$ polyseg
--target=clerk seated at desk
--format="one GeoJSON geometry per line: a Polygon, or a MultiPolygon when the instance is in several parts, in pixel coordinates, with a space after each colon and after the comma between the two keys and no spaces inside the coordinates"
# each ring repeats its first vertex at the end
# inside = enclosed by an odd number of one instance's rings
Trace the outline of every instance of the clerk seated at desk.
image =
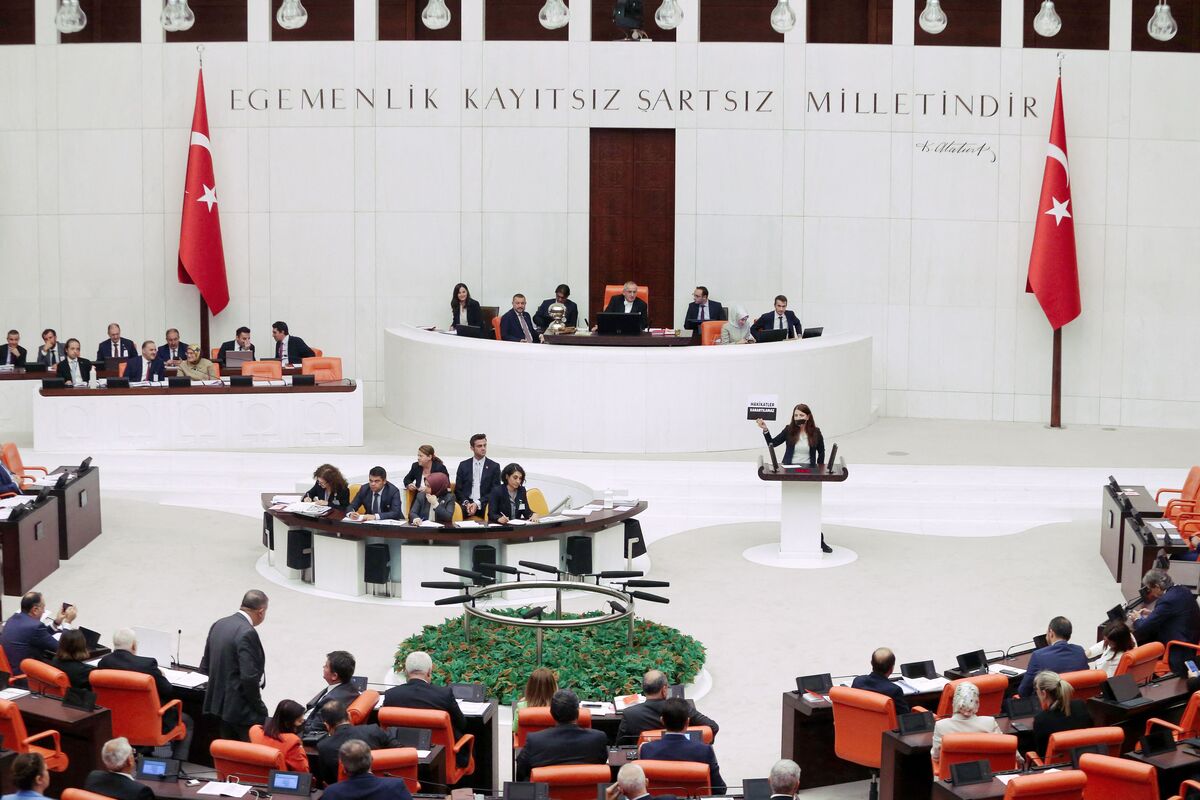
{"type": "Polygon", "coordinates": [[[276,343],[275,348],[275,357],[279,359],[284,366],[301,364],[304,358],[315,357],[315,353],[302,338],[290,335],[289,328],[286,322],[276,321],[272,326],[272,335],[276,343]]]}
{"type": "Polygon", "coordinates": [[[500,483],[500,465],[495,461],[487,457],[487,438],[485,434],[475,434],[469,439],[473,456],[459,463],[456,473],[455,490],[457,499],[461,506],[465,517],[472,517],[482,514],[483,507],[491,493],[500,483]]]}
{"type": "Polygon", "coordinates": [[[14,329],[7,332],[7,344],[0,364],[21,368],[26,367],[27,357],[27,349],[19,345],[20,335],[18,331],[14,329]]]}
{"type": "Polygon", "coordinates": [[[873,651],[871,658],[871,674],[858,676],[851,683],[852,688],[870,691],[888,696],[893,699],[896,714],[908,713],[911,709],[900,686],[889,679],[895,666],[895,653],[888,648],[882,647],[873,651]]]}
{"type": "Polygon", "coordinates": [[[153,340],[146,340],[142,345],[141,356],[128,359],[125,366],[124,377],[131,382],[156,381],[165,381],[165,367],[163,362],[157,359],[157,346],[153,340]]]}
{"type": "Polygon", "coordinates": [[[441,458],[437,456],[433,445],[423,444],[418,447],[417,460],[411,464],[410,469],[401,482],[405,489],[411,491],[418,491],[423,489],[424,482],[432,473],[440,473],[446,475],[448,480],[448,470],[441,458]]]}
{"type": "Polygon", "coordinates": [[[774,311],[765,313],[759,317],[752,327],[752,331],[755,335],[764,330],[787,330],[786,338],[801,338],[803,331],[800,321],[796,314],[787,308],[788,302],[787,297],[781,294],[776,296],[774,303],[774,311]]]}
{"type": "Polygon", "coordinates": [[[1034,679],[1039,672],[1047,670],[1059,673],[1064,673],[1089,669],[1087,655],[1081,646],[1070,643],[1073,628],[1070,620],[1062,616],[1057,616],[1049,622],[1046,634],[1048,646],[1034,651],[1019,685],[1017,693],[1022,697],[1030,697],[1033,691],[1034,679]]]}
{"type": "MultiPolygon", "coordinates": [[[[1134,635],[1139,644],[1157,641],[1166,645],[1172,641],[1195,642],[1200,641],[1200,608],[1188,587],[1176,585],[1166,571],[1152,568],[1143,576],[1142,583],[1148,590],[1147,601],[1155,601],[1152,612],[1144,608],[1128,617],[1134,635]]],[[[1194,657],[1194,652],[1181,647],[1171,648],[1170,663],[1171,670],[1177,675],[1185,677],[1188,673],[1184,662],[1194,657]]]]}
{"type": "Polygon", "coordinates": [[[132,340],[122,337],[120,325],[114,322],[109,324],[107,329],[108,337],[98,345],[96,361],[102,363],[109,359],[128,359],[136,356],[137,350],[132,340]]]}
{"type": "MultiPolygon", "coordinates": [[[[637,296],[639,285],[631,280],[624,284],[620,295],[614,295],[604,309],[605,313],[635,313],[641,315],[641,323],[640,327],[643,331],[649,327],[648,310],[647,303],[637,296]]],[[[597,330],[594,325],[593,330],[597,330]]]]}
{"type": "Polygon", "coordinates": [[[415,525],[423,521],[432,521],[448,527],[453,524],[456,505],[454,493],[450,491],[448,476],[441,472],[433,472],[425,479],[423,489],[417,493],[412,502],[409,521],[415,525]]]}
{"type": "Polygon", "coordinates": [[[697,286],[693,293],[693,302],[689,304],[685,314],[684,328],[693,331],[693,338],[700,338],[702,323],[710,321],[725,321],[726,312],[721,303],[709,299],[709,293],[706,286],[697,286]]]}
{"type": "MultiPolygon", "coordinates": [[[[122,628],[114,632],[112,640],[112,652],[100,659],[96,668],[104,670],[120,670],[144,674],[153,677],[160,705],[164,705],[174,698],[174,688],[160,670],[155,658],[137,655],[137,644],[136,635],[132,629],[122,628]]],[[[172,731],[181,720],[186,728],[185,738],[171,743],[171,757],[184,761],[188,759],[194,728],[194,722],[190,715],[182,712],[173,706],[164,713],[161,722],[161,733],[172,731]]]]}
{"type": "MultiPolygon", "coordinates": [[[[388,689],[383,696],[383,707],[397,707],[441,710],[448,713],[455,741],[461,737],[465,727],[465,718],[451,689],[446,686],[436,686],[431,683],[434,662],[427,652],[415,651],[407,655],[404,664],[406,682],[388,689]]],[[[467,748],[462,748],[456,758],[457,766],[462,767],[468,763],[471,754],[467,748]]]]}
{"type": "Polygon", "coordinates": [[[315,480],[314,486],[304,495],[304,501],[345,511],[349,503],[349,488],[345,478],[339,469],[330,464],[322,464],[314,471],[313,476],[315,480]]]}
{"type": "Polygon", "coordinates": [[[0,644],[14,670],[18,669],[21,662],[28,658],[43,661],[47,660],[47,653],[55,653],[59,647],[55,635],[63,630],[63,626],[73,621],[76,616],[76,609],[72,605],[58,612],[49,626],[41,621],[46,608],[42,592],[30,591],[21,598],[20,611],[12,615],[6,622],[0,635],[0,644]]]}
{"type": "Polygon", "coordinates": [[[714,795],[725,795],[726,785],[721,775],[713,746],[700,741],[691,741],[686,732],[689,720],[689,710],[687,702],[681,698],[670,698],[663,703],[661,717],[664,733],[660,740],[645,743],[639,753],[639,759],[697,762],[709,765],[711,790],[714,795]]]}
{"type": "Polygon", "coordinates": [[[451,326],[464,325],[482,329],[483,325],[482,318],[482,310],[479,302],[471,297],[469,289],[466,284],[460,282],[454,286],[450,307],[452,311],[452,321],[451,326]]]}
{"type": "Polygon", "coordinates": [[[387,481],[387,471],[381,466],[375,466],[370,470],[367,485],[361,487],[357,495],[351,502],[349,508],[353,510],[348,514],[348,518],[354,521],[369,521],[379,519],[401,519],[403,515],[403,503],[401,493],[396,486],[387,481]],[[359,512],[360,507],[365,511],[359,512]]]}
{"type": "Polygon", "coordinates": [[[57,332],[51,328],[45,328],[42,333],[42,337],[44,344],[35,351],[36,363],[42,364],[48,367],[56,367],[66,356],[65,345],[57,341],[57,332]]]}
{"type": "Polygon", "coordinates": [[[205,358],[199,346],[190,344],[185,351],[185,359],[177,363],[177,376],[201,381],[216,380],[217,376],[216,366],[209,359],[205,358]]]}
{"type": "Polygon", "coordinates": [[[529,508],[525,486],[525,472],[518,463],[510,463],[503,469],[500,485],[494,489],[488,499],[488,521],[506,524],[512,519],[536,521],[540,516],[529,508]]]}
{"type": "Polygon", "coordinates": [[[566,283],[557,285],[555,292],[555,296],[542,302],[533,316],[534,323],[542,330],[547,329],[553,320],[549,312],[550,306],[556,303],[562,304],[566,310],[563,321],[568,328],[577,328],[578,318],[578,307],[576,303],[570,300],[570,288],[566,283]]]}
{"type": "Polygon", "coordinates": [[[251,340],[251,328],[244,326],[236,328],[234,340],[224,342],[219,348],[217,360],[222,367],[226,366],[226,355],[230,352],[249,352],[251,361],[257,357],[255,347],[251,340]]]}
{"type": "Polygon", "coordinates": [[[134,778],[136,766],[136,756],[127,738],[119,737],[106,741],[101,750],[101,759],[104,769],[92,770],[87,776],[83,788],[87,791],[118,800],[154,800],[155,795],[152,789],[134,778]]]}
{"type": "Polygon", "coordinates": [[[169,366],[178,367],[186,357],[190,346],[182,342],[178,329],[172,327],[166,331],[164,344],[158,348],[157,358],[169,366]]]}
{"type": "Polygon", "coordinates": [[[80,343],[78,339],[70,338],[65,344],[66,359],[58,363],[57,376],[65,380],[69,386],[87,386],[95,377],[92,361],[80,357],[80,343]]]}
{"type": "Polygon", "coordinates": [[[608,759],[607,738],[603,731],[578,726],[579,698],[570,690],[558,690],[551,699],[550,712],[556,724],[554,727],[531,733],[527,737],[525,746],[517,757],[514,775],[515,781],[528,781],[532,770],[536,767],[575,764],[606,764],[608,759]]]}

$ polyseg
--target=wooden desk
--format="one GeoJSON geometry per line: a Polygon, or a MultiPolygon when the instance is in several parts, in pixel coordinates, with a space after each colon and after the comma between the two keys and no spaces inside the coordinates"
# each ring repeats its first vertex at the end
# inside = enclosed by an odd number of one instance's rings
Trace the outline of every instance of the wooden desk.
{"type": "Polygon", "coordinates": [[[0,521],[0,548],[3,554],[3,594],[20,597],[57,569],[59,564],[59,510],[60,500],[52,497],[46,501],[34,504],[16,521],[0,521]]]}
{"type": "Polygon", "coordinates": [[[1124,757],[1148,764],[1156,769],[1160,800],[1174,796],[1183,780],[1195,778],[1200,772],[1200,756],[1186,745],[1173,752],[1151,757],[1144,756],[1139,752],[1125,752],[1124,757]]]}
{"type": "MultiPolygon", "coordinates": [[[[929,798],[934,780],[930,755],[932,747],[933,732],[901,736],[897,730],[883,733],[881,757],[880,784],[881,800],[925,800],[929,798]]],[[[1033,747],[1032,731],[1015,731],[1008,717],[998,717],[996,721],[1002,734],[1018,736],[1017,752],[1025,752],[1033,747]]],[[[1032,726],[1032,717],[1019,719],[1027,726],[1032,726]]]]}
{"type": "Polygon", "coordinates": [[[939,780],[934,782],[931,795],[931,800],[990,800],[1003,798],[1006,790],[1006,784],[993,776],[992,782],[985,784],[978,784],[961,787],[955,787],[939,780]]]}
{"type": "MultiPolygon", "coordinates": [[[[1109,485],[1105,484],[1102,488],[1100,530],[1100,550],[1102,557],[1116,581],[1122,582],[1122,573],[1125,560],[1122,556],[1125,543],[1129,537],[1130,515],[1124,509],[1121,499],[1125,497],[1129,499],[1134,510],[1146,518],[1161,518],[1162,510],[1154,501],[1153,497],[1143,485],[1122,485],[1121,489],[1124,494],[1120,497],[1114,495],[1109,485]]],[[[1137,577],[1140,582],[1141,572],[1137,577]]]]}
{"type": "Polygon", "coordinates": [[[1135,529],[1131,522],[1127,526],[1122,550],[1121,579],[1121,593],[1125,599],[1137,598],[1145,572],[1152,568],[1160,552],[1176,553],[1185,552],[1189,549],[1182,543],[1168,547],[1163,545],[1161,539],[1161,531],[1146,527],[1155,533],[1157,541],[1150,541],[1135,529]]]}
{"type": "MultiPolygon", "coordinates": [[[[144,780],[138,781],[148,787],[154,792],[154,796],[163,800],[196,800],[200,798],[211,798],[211,795],[200,795],[199,790],[210,781],[202,778],[196,786],[187,786],[187,779],[182,778],[176,781],[152,781],[144,780]]],[[[324,791],[315,788],[309,796],[309,800],[319,800],[324,791]]],[[[291,797],[283,794],[278,797],[291,797]]],[[[254,795],[248,795],[251,799],[254,795]]]]}
{"type": "MultiPolygon", "coordinates": [[[[220,721],[217,717],[203,714],[205,687],[182,687],[173,685],[173,698],[181,701],[183,713],[191,717],[194,727],[188,761],[195,764],[210,767],[214,764],[209,750],[212,740],[220,738],[220,721]]],[[[171,668],[192,672],[198,672],[198,668],[190,665],[176,664],[171,668]]]]}
{"type": "MultiPolygon", "coordinates": [[[[59,499],[59,560],[67,560],[101,534],[101,502],[99,468],[91,467],[88,471],[69,480],[62,491],[52,491],[51,495],[59,499]]],[[[78,465],[60,466],[51,473],[55,475],[75,470],[78,465]]]]}
{"type": "Polygon", "coordinates": [[[495,698],[489,698],[489,705],[482,715],[464,715],[465,728],[463,732],[476,736],[474,746],[475,770],[473,774],[465,778],[458,786],[471,788],[477,792],[494,793],[500,790],[499,775],[499,742],[498,703],[495,698]]]}
{"type": "MultiPolygon", "coordinates": [[[[1000,671],[1008,667],[1024,671],[1028,666],[1033,650],[1010,654],[1009,656],[991,659],[987,662],[990,672],[1004,674],[1000,671]]],[[[949,680],[955,680],[967,677],[967,674],[956,668],[944,670],[943,676],[949,680]]],[[[1010,692],[1015,692],[1023,677],[1023,671],[1016,675],[1009,676],[1010,692]]]]}
{"type": "Polygon", "coordinates": [[[50,795],[59,796],[63,788],[82,787],[90,770],[102,768],[101,750],[105,742],[112,738],[111,712],[107,709],[99,707],[90,712],[64,707],[59,699],[30,695],[14,701],[21,712],[27,730],[31,735],[50,729],[59,730],[62,749],[69,759],[68,769],[63,772],[51,772],[50,795]]]}
{"type": "Polygon", "coordinates": [[[1123,752],[1133,750],[1145,730],[1145,721],[1152,716],[1176,722],[1181,713],[1181,708],[1176,708],[1172,711],[1172,706],[1182,706],[1190,695],[1185,678],[1173,677],[1141,687],[1141,695],[1154,701],[1135,707],[1124,707],[1096,696],[1086,701],[1089,712],[1096,726],[1119,726],[1125,730],[1123,752]]]}

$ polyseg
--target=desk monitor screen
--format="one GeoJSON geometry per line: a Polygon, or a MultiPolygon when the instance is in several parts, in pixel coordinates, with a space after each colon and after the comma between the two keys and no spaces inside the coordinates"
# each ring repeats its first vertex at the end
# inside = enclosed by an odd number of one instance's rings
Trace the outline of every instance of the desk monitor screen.
{"type": "Polygon", "coordinates": [[[673,698],[684,699],[684,685],[680,684],[673,684],[668,686],[668,698],[673,698]]]}
{"type": "Polygon", "coordinates": [[[960,670],[966,673],[972,673],[987,670],[987,660],[985,652],[981,649],[976,651],[958,655],[956,659],[960,670]]]}
{"type": "Polygon", "coordinates": [[[185,388],[191,386],[191,379],[186,376],[174,376],[168,378],[168,388],[185,388]]]}
{"type": "Polygon", "coordinates": [[[368,680],[367,676],[359,676],[352,676],[351,681],[352,686],[360,693],[361,693],[367,690],[368,680]]]}
{"type": "Polygon", "coordinates": [[[771,793],[768,778],[750,778],[743,780],[743,796],[744,800],[769,800],[771,793]]]}
{"type": "Polygon", "coordinates": [[[230,385],[236,387],[249,387],[253,386],[253,376],[247,375],[232,375],[230,378],[230,385]]]}
{"type": "Polygon", "coordinates": [[[268,788],[272,793],[308,796],[311,792],[311,775],[307,773],[271,770],[268,777],[268,788]]]}
{"type": "Polygon", "coordinates": [[[1033,637],[1034,649],[1037,650],[1047,647],[1049,644],[1047,638],[1044,634],[1040,634],[1033,637]]]}
{"type": "Polygon", "coordinates": [[[494,337],[490,328],[485,335],[484,328],[462,324],[458,324],[454,326],[457,335],[470,338],[485,339],[493,339],[494,337]]]}
{"type": "Polygon", "coordinates": [[[951,785],[960,786],[992,782],[992,775],[989,762],[985,759],[976,761],[964,762],[951,765],[951,785]]]}
{"type": "Polygon", "coordinates": [[[120,377],[115,377],[111,378],[108,378],[106,382],[106,387],[112,389],[126,389],[130,387],[130,381],[128,378],[120,377]]]}
{"type": "Polygon", "coordinates": [[[37,363],[28,363],[25,368],[25,372],[32,374],[39,374],[49,372],[47,364],[37,363]]]}
{"type": "Polygon", "coordinates": [[[1028,697],[1019,697],[1015,696],[1011,697],[1007,700],[1007,711],[1010,719],[1023,718],[1034,716],[1041,711],[1040,703],[1035,695],[1028,697]]]}
{"type": "Polygon", "coordinates": [[[169,632],[135,626],[132,628],[137,642],[138,655],[151,657],[155,659],[159,667],[172,667],[172,651],[173,637],[169,632]]]}
{"type": "Polygon", "coordinates": [[[483,684],[475,683],[454,683],[449,685],[455,698],[454,699],[469,702],[486,702],[486,691],[483,684]]]}
{"type": "Polygon", "coordinates": [[[107,372],[116,373],[119,371],[119,365],[123,363],[125,359],[108,357],[104,359],[102,369],[107,372]]]}
{"type": "Polygon", "coordinates": [[[811,328],[803,329],[802,338],[805,339],[820,337],[823,333],[823,327],[815,327],[811,328]]]}
{"type": "Polygon", "coordinates": [[[295,387],[306,386],[315,386],[315,375],[311,374],[292,375],[291,385],[295,387]]]}
{"type": "Polygon", "coordinates": [[[515,782],[505,781],[503,785],[503,790],[502,794],[503,800],[549,800],[549,783],[515,782]]]}
{"type": "MultiPolygon", "coordinates": [[[[1082,755],[1089,753],[1093,753],[1103,755],[1107,755],[1107,749],[1104,745],[1098,744],[1087,744],[1070,749],[1070,756],[1071,764],[1073,769],[1080,769],[1079,764],[1079,760],[1082,755]]],[[[1143,755],[1155,755],[1155,753],[1147,753],[1144,748],[1145,737],[1143,737],[1143,755]]],[[[1173,739],[1168,732],[1168,738],[1173,739]]]]}
{"type": "Polygon", "coordinates": [[[431,750],[431,728],[392,727],[387,729],[389,734],[396,740],[401,747],[412,747],[419,750],[431,750]]]}
{"type": "Polygon", "coordinates": [[[1109,485],[1114,494],[1119,494],[1121,490],[1120,484],[1116,481],[1115,476],[1109,475],[1108,480],[1109,485]]]}
{"type": "Polygon", "coordinates": [[[1105,698],[1118,703],[1125,703],[1142,698],[1140,692],[1132,675],[1127,674],[1115,675],[1107,680],[1102,686],[1102,694],[1105,698]]]}
{"type": "Polygon", "coordinates": [[[788,332],[786,329],[763,329],[753,336],[755,341],[759,343],[776,342],[786,340],[788,332]]]}
{"type": "Polygon", "coordinates": [[[101,636],[99,632],[80,626],[79,629],[83,635],[89,652],[95,651],[98,647],[101,636]]]}
{"type": "Polygon", "coordinates": [[[901,735],[906,735],[920,733],[932,732],[934,728],[934,720],[932,712],[913,712],[901,714],[897,717],[899,731],[901,735]]]}
{"type": "Polygon", "coordinates": [[[1107,611],[1107,619],[1111,621],[1123,621],[1125,618],[1124,604],[1118,604],[1107,611]]]}
{"type": "Polygon", "coordinates": [[[833,685],[831,673],[818,674],[796,677],[798,691],[802,693],[807,692],[811,692],[821,694],[827,694],[833,685]]]}
{"type": "Polygon", "coordinates": [[[148,756],[142,756],[138,758],[135,777],[139,779],[161,781],[173,781],[178,778],[180,764],[179,760],[164,758],[156,758],[148,756]]]}
{"type": "Polygon", "coordinates": [[[642,315],[637,313],[609,312],[600,312],[597,317],[598,334],[611,334],[638,335],[642,329],[642,315]]]}
{"type": "Polygon", "coordinates": [[[901,665],[901,675],[906,678],[918,678],[933,679],[937,677],[937,673],[934,664],[932,660],[912,662],[901,665]]]}
{"type": "Polygon", "coordinates": [[[240,366],[247,362],[254,360],[254,352],[246,350],[241,351],[231,350],[225,353],[225,365],[228,367],[240,366]]]}
{"type": "Polygon", "coordinates": [[[42,380],[42,389],[58,389],[65,388],[66,383],[66,379],[58,377],[48,378],[42,380]]]}

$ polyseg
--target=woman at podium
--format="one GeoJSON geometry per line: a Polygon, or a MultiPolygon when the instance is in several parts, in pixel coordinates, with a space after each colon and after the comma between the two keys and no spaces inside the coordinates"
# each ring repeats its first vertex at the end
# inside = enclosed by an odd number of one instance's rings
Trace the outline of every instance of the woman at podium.
{"type": "MultiPolygon", "coordinates": [[[[824,464],[825,456],[824,441],[820,430],[815,424],[811,410],[807,404],[801,403],[794,407],[791,420],[777,436],[772,437],[764,420],[760,418],[756,421],[761,430],[768,445],[773,448],[781,443],[785,443],[785,452],[781,465],[817,467],[824,464]],[[807,453],[807,460],[800,460],[801,455],[807,453]]],[[[821,538],[821,550],[826,553],[832,553],[832,549],[825,542],[822,531],[821,538]]]]}

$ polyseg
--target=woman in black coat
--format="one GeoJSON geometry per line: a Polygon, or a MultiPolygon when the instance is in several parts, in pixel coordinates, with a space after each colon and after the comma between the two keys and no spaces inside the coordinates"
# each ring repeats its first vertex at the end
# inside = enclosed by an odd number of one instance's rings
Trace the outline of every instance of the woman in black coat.
{"type": "Polygon", "coordinates": [[[60,637],[58,650],[49,663],[67,674],[72,688],[85,689],[90,689],[90,681],[89,676],[94,667],[85,663],[90,657],[85,637],[80,630],[69,630],[63,632],[60,637]]]}
{"type": "Polygon", "coordinates": [[[506,525],[513,519],[535,521],[540,517],[530,509],[524,485],[525,472],[519,464],[511,463],[504,468],[500,485],[493,490],[488,499],[488,521],[506,525]]]}
{"type": "Polygon", "coordinates": [[[457,283],[454,288],[451,301],[452,319],[451,327],[459,324],[482,328],[482,317],[480,304],[470,296],[469,288],[463,283],[457,283]]]}
{"type": "Polygon", "coordinates": [[[417,461],[413,462],[408,472],[403,479],[403,486],[410,491],[419,491],[423,489],[424,481],[431,473],[436,472],[448,475],[448,470],[441,459],[436,456],[434,449],[431,445],[425,444],[418,447],[417,461]]]}

